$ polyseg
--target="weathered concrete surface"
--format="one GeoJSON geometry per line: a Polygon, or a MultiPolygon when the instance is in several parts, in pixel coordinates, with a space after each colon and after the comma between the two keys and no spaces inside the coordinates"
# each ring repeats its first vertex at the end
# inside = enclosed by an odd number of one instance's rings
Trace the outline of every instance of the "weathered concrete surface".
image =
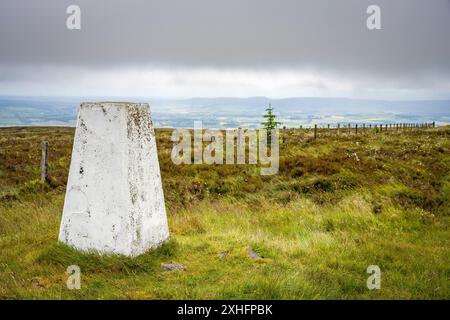
{"type": "Polygon", "coordinates": [[[155,137],[148,104],[110,102],[102,103],[82,103],[79,111],[62,219],[59,236],[59,240],[80,250],[93,250],[105,253],[114,253],[135,256],[159,245],[166,240],[169,236],[155,137]]]}

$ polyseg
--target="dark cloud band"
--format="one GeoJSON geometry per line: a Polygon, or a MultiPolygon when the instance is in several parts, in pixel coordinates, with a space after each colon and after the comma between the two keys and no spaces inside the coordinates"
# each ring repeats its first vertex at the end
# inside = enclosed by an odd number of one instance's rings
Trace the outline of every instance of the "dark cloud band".
{"type": "MultiPolygon", "coordinates": [[[[74,2],[81,7],[82,30],[67,30],[65,22],[67,17],[66,8],[75,1],[32,0],[2,0],[0,4],[0,66],[19,67],[29,66],[76,67],[96,69],[155,67],[209,67],[221,69],[307,69],[336,74],[343,73],[356,77],[386,79],[409,82],[413,79],[426,86],[427,79],[450,78],[450,43],[449,39],[450,21],[450,0],[424,0],[342,0],[338,1],[310,0],[227,0],[169,0],[159,1],[137,0],[78,0],[74,2]],[[382,29],[371,31],[366,28],[367,6],[375,3],[381,7],[382,29]]],[[[8,80],[9,73],[0,74],[0,81],[8,80]]]]}

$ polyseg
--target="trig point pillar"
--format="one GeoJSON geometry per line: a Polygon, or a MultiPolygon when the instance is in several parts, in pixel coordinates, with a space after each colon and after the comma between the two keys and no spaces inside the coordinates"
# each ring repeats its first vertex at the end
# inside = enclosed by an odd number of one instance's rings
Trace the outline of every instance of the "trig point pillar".
{"type": "Polygon", "coordinates": [[[101,103],[82,103],[79,110],[63,212],[59,235],[59,240],[75,248],[85,251],[93,250],[103,253],[112,253],[135,256],[162,244],[169,236],[155,137],[148,104],[113,102],[103,102],[101,103]]]}

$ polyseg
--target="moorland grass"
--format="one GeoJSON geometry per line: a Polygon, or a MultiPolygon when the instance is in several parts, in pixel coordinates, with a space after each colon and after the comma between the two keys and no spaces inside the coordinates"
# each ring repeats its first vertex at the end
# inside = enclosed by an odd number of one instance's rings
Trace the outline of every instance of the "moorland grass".
{"type": "Polygon", "coordinates": [[[266,177],[260,175],[257,168],[247,165],[174,165],[170,159],[170,130],[157,130],[159,154],[171,239],[160,248],[133,259],[115,255],[100,256],[94,252],[82,253],[58,243],[57,239],[72,144],[73,128],[0,128],[0,299],[214,299],[449,299],[450,255],[450,185],[449,126],[445,128],[381,133],[367,132],[361,135],[329,134],[324,130],[315,142],[310,131],[289,129],[286,144],[280,147],[280,174],[266,177]],[[50,183],[39,182],[39,147],[42,140],[50,141],[50,183]],[[81,290],[67,290],[65,269],[72,264],[80,266],[82,274],[81,290]],[[368,265],[379,265],[381,273],[381,290],[367,290],[368,265]],[[161,263],[181,263],[187,268],[183,271],[165,271],[161,263]],[[253,258],[248,254],[250,249],[261,258],[253,258]]]}

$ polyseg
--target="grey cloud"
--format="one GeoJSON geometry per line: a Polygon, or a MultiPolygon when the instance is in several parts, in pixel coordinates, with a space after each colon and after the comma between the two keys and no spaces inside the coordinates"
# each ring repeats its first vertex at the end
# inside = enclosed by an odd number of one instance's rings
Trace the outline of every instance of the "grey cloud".
{"type": "Polygon", "coordinates": [[[275,68],[309,69],[338,74],[352,75],[356,79],[385,79],[409,87],[430,85],[440,79],[448,82],[450,78],[450,0],[342,0],[338,1],[310,0],[306,1],[292,0],[150,0],[58,0],[2,0],[0,4],[0,67],[9,72],[0,73],[0,81],[26,75],[26,66],[78,67],[88,69],[151,66],[167,66],[266,69],[275,68]],[[82,13],[82,31],[70,31],[65,28],[66,8],[71,4],[80,5],[82,13]],[[366,27],[366,9],[371,3],[381,6],[382,30],[369,32],[366,27]],[[25,71],[12,71],[16,66],[25,71]]]}
{"type": "Polygon", "coordinates": [[[25,63],[87,65],[156,64],[231,66],[277,67],[282,66],[295,67],[312,66],[328,68],[354,68],[364,70],[407,73],[413,69],[450,71],[450,43],[449,39],[450,21],[450,2],[446,0],[423,1],[419,0],[348,0],[334,1],[312,0],[307,1],[289,0],[198,0],[130,1],[92,0],[62,1],[40,0],[33,1],[15,0],[2,0],[0,7],[0,35],[1,43],[0,62],[5,63],[25,63]],[[65,28],[66,7],[75,2],[82,9],[82,31],[70,31],[65,28]],[[378,3],[382,10],[382,31],[368,31],[365,26],[367,5],[378,3]]]}

